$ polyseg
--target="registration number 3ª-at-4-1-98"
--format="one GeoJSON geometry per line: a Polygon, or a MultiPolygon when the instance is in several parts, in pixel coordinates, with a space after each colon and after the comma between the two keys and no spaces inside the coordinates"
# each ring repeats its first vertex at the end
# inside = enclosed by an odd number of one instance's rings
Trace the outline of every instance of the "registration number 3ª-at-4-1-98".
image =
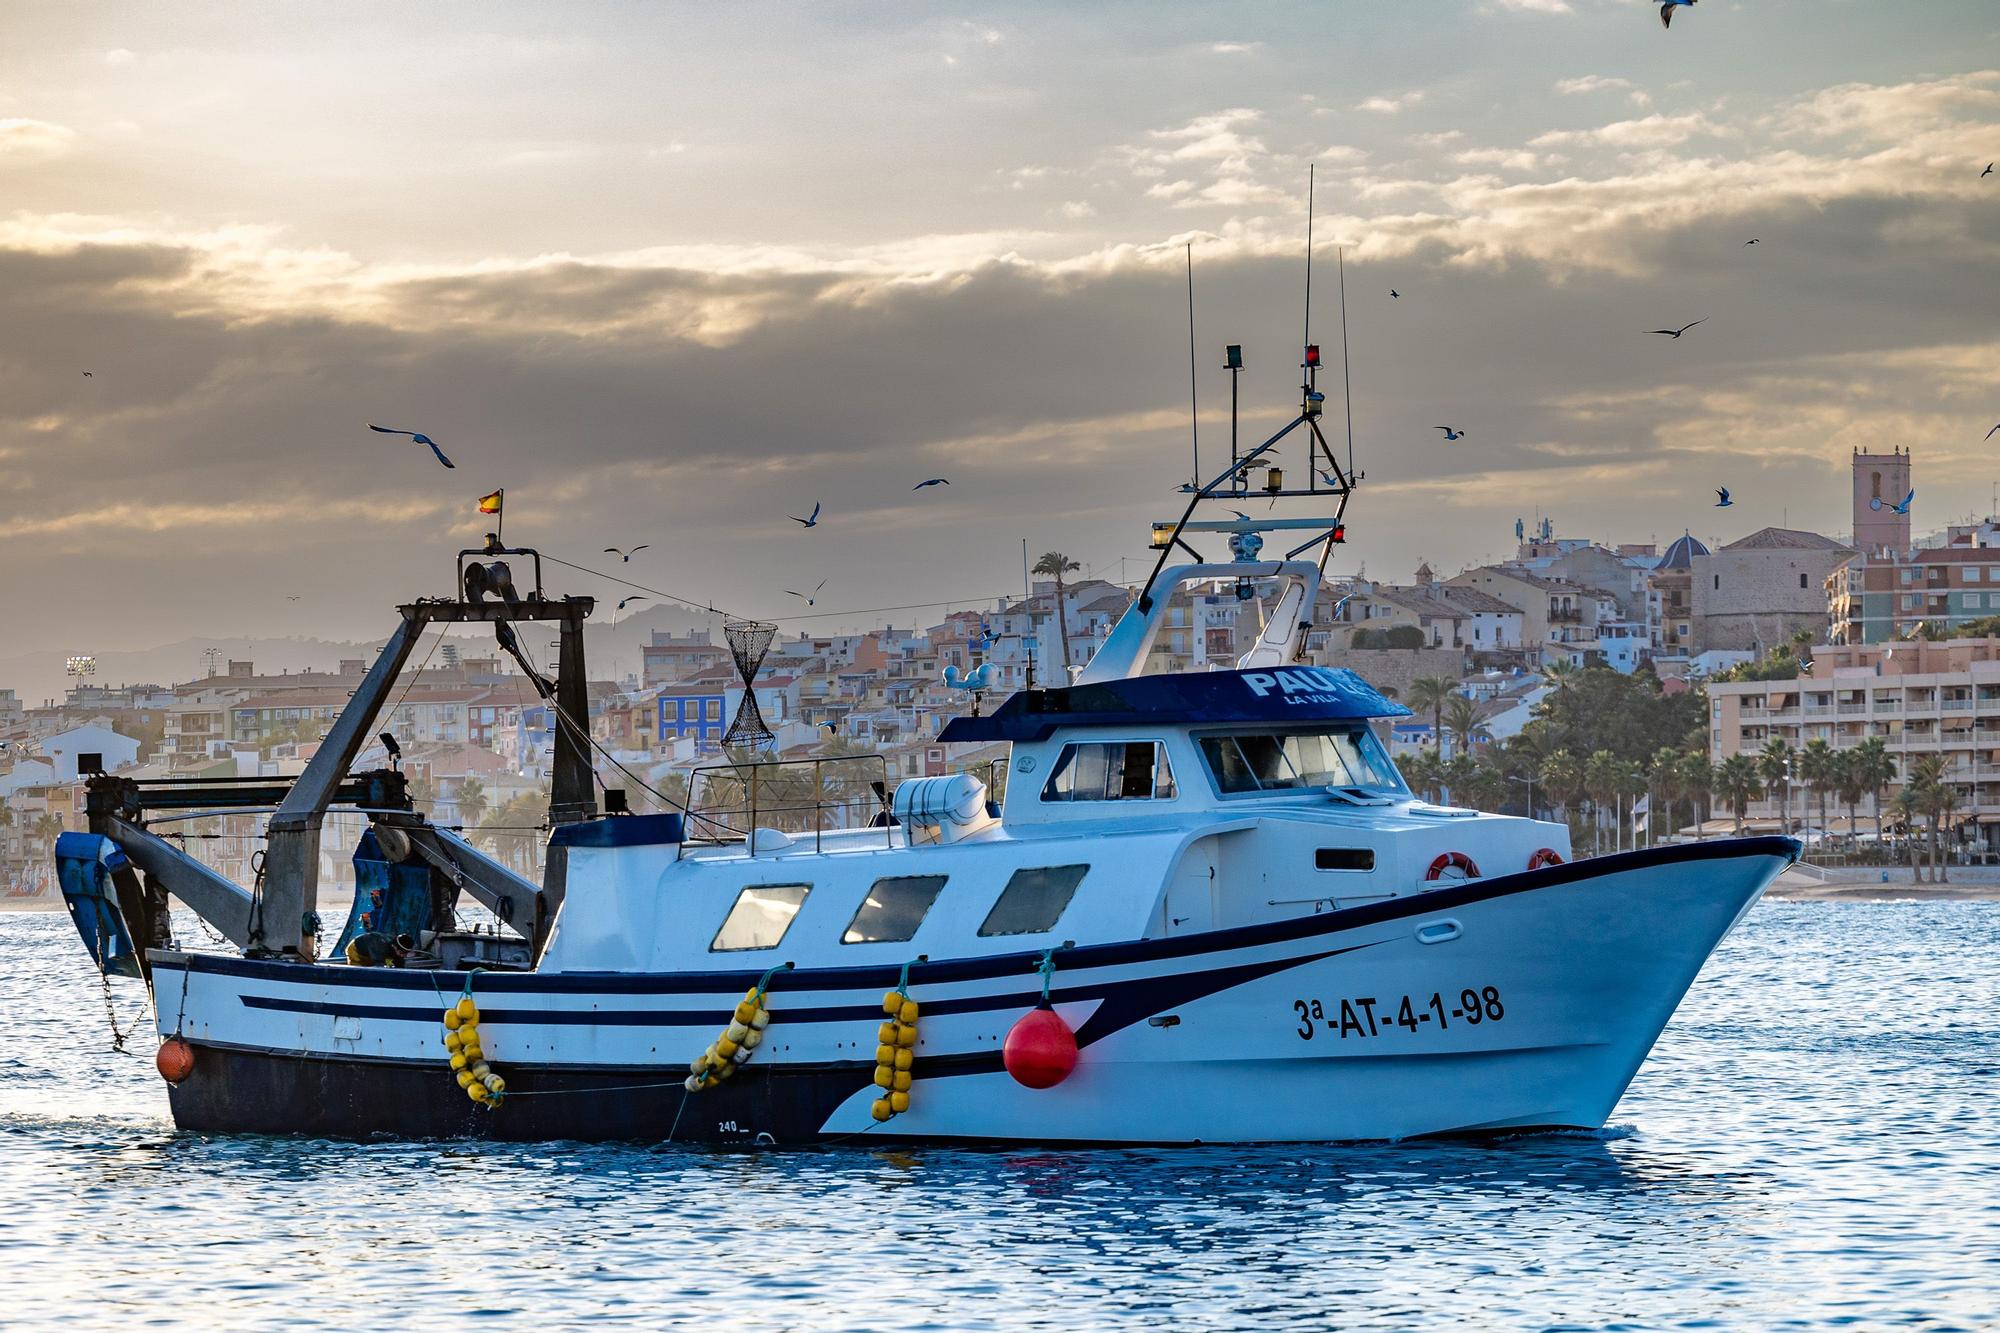
{"type": "Polygon", "coordinates": [[[1466,987],[1454,999],[1435,991],[1430,996],[1370,997],[1343,998],[1337,1002],[1301,999],[1293,1001],[1300,1039],[1310,1040],[1322,1029],[1339,1034],[1339,1038],[1393,1035],[1399,1031],[1415,1033],[1433,1025],[1439,1031],[1448,1030],[1454,1021],[1472,1025],[1503,1020],[1506,1012],[1497,988],[1490,985],[1478,988],[1466,987]]]}

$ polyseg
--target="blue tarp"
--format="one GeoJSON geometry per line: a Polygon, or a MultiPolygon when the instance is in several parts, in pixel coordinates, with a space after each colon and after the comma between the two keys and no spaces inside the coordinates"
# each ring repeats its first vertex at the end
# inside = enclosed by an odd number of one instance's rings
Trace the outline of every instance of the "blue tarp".
{"type": "Polygon", "coordinates": [[[100,835],[66,831],[58,836],[54,851],[63,899],[78,933],[100,972],[138,978],[143,974],[134,940],[120,908],[111,874],[130,865],[124,853],[111,840],[100,835]]]}

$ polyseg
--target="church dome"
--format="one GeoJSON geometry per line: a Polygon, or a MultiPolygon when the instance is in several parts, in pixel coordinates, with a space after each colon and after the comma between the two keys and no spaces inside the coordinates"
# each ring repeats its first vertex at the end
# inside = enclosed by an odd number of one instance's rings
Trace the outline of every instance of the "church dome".
{"type": "Polygon", "coordinates": [[[1709,549],[1702,543],[1685,532],[1683,537],[1675,540],[1667,549],[1656,568],[1657,570],[1684,569],[1691,567],[1692,559],[1698,555],[1704,556],[1710,554],[1709,549]]]}

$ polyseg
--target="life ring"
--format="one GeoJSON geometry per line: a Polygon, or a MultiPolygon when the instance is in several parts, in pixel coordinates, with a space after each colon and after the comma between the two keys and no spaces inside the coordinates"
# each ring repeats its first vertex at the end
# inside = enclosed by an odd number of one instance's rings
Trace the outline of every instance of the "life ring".
{"type": "Polygon", "coordinates": [[[1534,852],[1527,862],[1527,869],[1531,871],[1549,866],[1562,864],[1564,859],[1561,854],[1552,848],[1544,847],[1534,852]]]}
{"type": "Polygon", "coordinates": [[[1456,879],[1470,879],[1479,877],[1480,872],[1476,864],[1467,854],[1456,850],[1439,855],[1430,865],[1425,881],[1436,881],[1447,878],[1456,879]]]}

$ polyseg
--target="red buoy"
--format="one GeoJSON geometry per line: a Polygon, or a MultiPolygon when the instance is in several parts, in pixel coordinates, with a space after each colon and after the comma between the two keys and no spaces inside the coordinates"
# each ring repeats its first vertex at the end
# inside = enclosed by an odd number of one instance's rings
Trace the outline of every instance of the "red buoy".
{"type": "Polygon", "coordinates": [[[195,1058],[193,1049],[189,1043],[177,1036],[172,1036],[163,1041],[156,1054],[156,1067],[162,1078],[170,1084],[177,1084],[185,1080],[193,1070],[195,1058]]]}
{"type": "Polygon", "coordinates": [[[1045,1003],[1020,1018],[1007,1033],[1003,1049],[1003,1062],[1008,1073],[1019,1083],[1031,1089],[1046,1089],[1059,1084],[1073,1071],[1079,1055],[1073,1032],[1062,1018],[1045,1003]]]}

